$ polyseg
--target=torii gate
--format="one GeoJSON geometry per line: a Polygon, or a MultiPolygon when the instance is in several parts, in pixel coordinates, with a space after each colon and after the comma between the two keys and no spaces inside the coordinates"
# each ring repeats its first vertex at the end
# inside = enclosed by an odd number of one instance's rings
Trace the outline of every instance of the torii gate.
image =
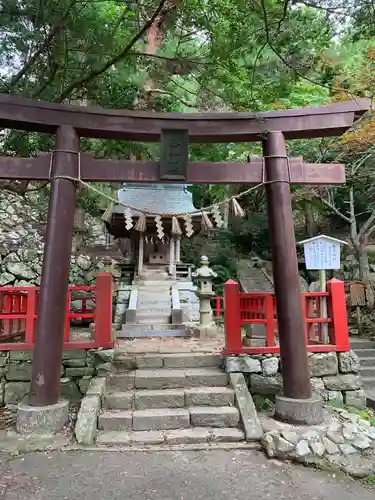
{"type": "Polygon", "coordinates": [[[60,394],[60,368],[62,356],[65,312],[73,228],[77,179],[88,181],[157,182],[226,184],[267,182],[266,187],[281,357],[283,372],[284,396],[292,401],[311,399],[311,392],[304,332],[290,190],[290,184],[345,184],[344,166],[339,164],[324,165],[304,163],[301,159],[287,159],[285,139],[301,139],[340,135],[351,127],[356,118],[369,109],[371,101],[364,99],[340,103],[317,108],[297,109],[259,113],[200,114],[188,113],[156,113],[62,105],[16,97],[0,95],[0,127],[56,134],[56,149],[49,154],[43,154],[35,158],[0,157],[0,179],[39,180],[51,180],[51,187],[35,343],[31,390],[29,403],[33,406],[56,405],[60,394]],[[178,132],[175,144],[186,153],[186,158],[177,158],[173,153],[167,166],[155,162],[95,159],[79,151],[80,137],[144,141],[158,141],[165,130],[178,132]],[[178,142],[184,134],[192,142],[202,143],[263,141],[264,159],[252,159],[249,163],[187,163],[187,141],[178,142]]]}

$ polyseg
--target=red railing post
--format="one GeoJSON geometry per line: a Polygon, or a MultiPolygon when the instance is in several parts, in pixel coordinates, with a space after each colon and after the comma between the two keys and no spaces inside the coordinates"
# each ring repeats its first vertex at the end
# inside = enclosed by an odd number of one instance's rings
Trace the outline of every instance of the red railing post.
{"type": "Polygon", "coordinates": [[[215,303],[216,317],[218,319],[220,319],[221,315],[221,297],[216,297],[216,305],[215,303]]]}
{"type": "Polygon", "coordinates": [[[350,350],[349,341],[349,335],[347,318],[346,301],[344,282],[333,278],[327,282],[327,290],[329,294],[329,314],[332,320],[331,325],[331,329],[330,342],[336,345],[336,351],[346,351],[350,350]]]}
{"type": "Polygon", "coordinates": [[[27,292],[26,307],[25,335],[25,343],[30,345],[34,343],[35,318],[36,316],[36,303],[37,293],[35,287],[30,287],[27,292]]]}
{"type": "Polygon", "coordinates": [[[112,275],[107,272],[101,272],[96,279],[96,296],[95,319],[95,341],[98,345],[111,343],[112,321],[112,298],[113,282],[112,275]]]}
{"type": "Polygon", "coordinates": [[[242,348],[241,322],[240,315],[240,287],[238,283],[232,280],[228,280],[224,285],[224,321],[225,331],[226,349],[227,353],[240,353],[242,348]]]}
{"type": "Polygon", "coordinates": [[[273,295],[274,294],[270,293],[265,296],[265,311],[264,311],[266,322],[266,346],[271,347],[275,346],[275,329],[274,306],[274,302],[273,295]]]}

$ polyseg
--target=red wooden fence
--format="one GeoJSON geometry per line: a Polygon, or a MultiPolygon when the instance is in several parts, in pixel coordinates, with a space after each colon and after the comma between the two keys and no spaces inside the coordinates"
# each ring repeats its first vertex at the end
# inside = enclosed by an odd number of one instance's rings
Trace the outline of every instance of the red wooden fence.
{"type": "MultiPolygon", "coordinates": [[[[110,273],[103,272],[98,275],[95,286],[68,286],[66,317],[64,331],[64,349],[106,347],[112,347],[114,343],[111,339],[112,325],[112,277],[110,273]],[[82,319],[95,324],[92,333],[92,340],[84,341],[71,341],[69,337],[71,320],[82,319]],[[82,301],[82,307],[72,311],[72,301],[82,301]],[[95,307],[87,307],[88,299],[94,303],[95,307]]],[[[18,350],[33,349],[34,345],[35,326],[37,318],[39,291],[39,287],[28,287],[0,287],[0,351],[7,350],[18,350]],[[13,338],[13,342],[6,342],[13,338]]]]}
{"type": "MultiPolygon", "coordinates": [[[[279,353],[276,306],[274,294],[270,293],[241,293],[239,284],[230,279],[224,286],[224,315],[226,346],[226,354],[233,354],[247,353],[251,354],[274,353],[279,353]],[[265,328],[264,346],[243,346],[242,327],[253,324],[262,324],[265,328]]],[[[307,293],[301,293],[302,307],[304,318],[306,345],[309,352],[349,351],[349,336],[348,331],[344,282],[334,279],[327,283],[327,292],[307,293]],[[321,318],[321,303],[324,296],[327,302],[327,309],[328,313],[326,318],[321,318]],[[323,324],[327,324],[328,338],[328,344],[324,338],[324,329],[323,324]]],[[[220,298],[216,310],[216,316],[221,313],[220,298]]]]}

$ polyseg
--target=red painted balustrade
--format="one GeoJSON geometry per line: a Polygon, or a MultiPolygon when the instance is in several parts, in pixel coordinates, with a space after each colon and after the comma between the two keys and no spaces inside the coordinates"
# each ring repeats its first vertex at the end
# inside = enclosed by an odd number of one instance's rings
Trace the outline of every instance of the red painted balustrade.
{"type": "MultiPolygon", "coordinates": [[[[66,317],[64,331],[64,349],[108,347],[112,347],[115,343],[111,340],[112,324],[112,295],[113,281],[110,273],[103,272],[98,275],[94,286],[68,286],[66,317]],[[70,324],[77,321],[94,324],[90,340],[80,341],[71,341],[70,336],[70,324]]],[[[39,287],[25,287],[0,287],[0,351],[7,350],[17,350],[34,349],[35,329],[38,313],[39,287]]]]}
{"type": "MultiPolygon", "coordinates": [[[[224,286],[224,298],[217,298],[215,312],[218,319],[224,311],[225,337],[226,342],[225,353],[230,354],[255,354],[276,353],[280,352],[279,344],[275,296],[271,293],[241,293],[239,284],[234,281],[230,280],[224,286]],[[264,325],[265,333],[262,346],[258,344],[263,340],[253,335],[247,336],[246,345],[243,344],[244,330],[249,325],[264,325]]],[[[304,320],[304,332],[307,350],[311,352],[346,351],[350,350],[349,341],[344,283],[333,278],[327,284],[327,292],[301,293],[301,297],[304,320]],[[322,303],[325,299],[327,306],[327,317],[322,317],[322,303]]]]}

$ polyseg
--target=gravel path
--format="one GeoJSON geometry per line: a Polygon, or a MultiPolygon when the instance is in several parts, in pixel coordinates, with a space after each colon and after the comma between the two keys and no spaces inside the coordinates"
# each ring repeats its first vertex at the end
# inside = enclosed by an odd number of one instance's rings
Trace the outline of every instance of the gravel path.
{"type": "Polygon", "coordinates": [[[65,500],[70,499],[87,500],[257,500],[272,498],[279,500],[291,499],[306,500],[374,500],[375,492],[360,483],[323,472],[267,460],[261,453],[247,450],[224,451],[218,450],[207,452],[136,452],[130,453],[108,452],[57,452],[35,453],[0,463],[0,498],[7,500],[65,500]]]}

